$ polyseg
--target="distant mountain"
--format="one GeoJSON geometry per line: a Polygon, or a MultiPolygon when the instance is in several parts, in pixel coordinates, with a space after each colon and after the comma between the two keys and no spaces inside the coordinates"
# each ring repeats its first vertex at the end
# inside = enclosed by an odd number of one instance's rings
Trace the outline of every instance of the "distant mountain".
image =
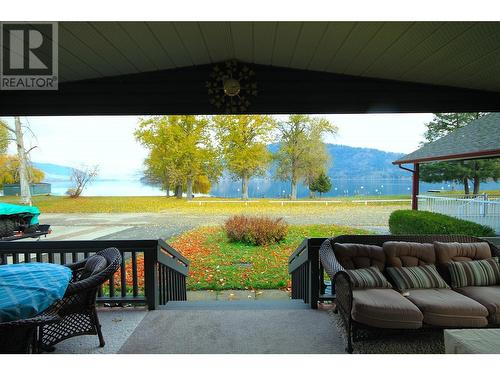
{"type": "Polygon", "coordinates": [[[379,179],[409,177],[408,173],[391,163],[405,154],[382,151],[377,149],[353,147],[343,145],[331,144],[327,144],[328,151],[332,159],[332,163],[329,169],[328,174],[334,178],[375,178],[379,179]]]}
{"type": "MultiPolygon", "coordinates": [[[[410,175],[396,166],[392,165],[392,161],[396,160],[404,155],[400,153],[387,152],[380,150],[368,148],[363,148],[334,144],[325,144],[330,155],[332,162],[328,171],[328,175],[335,180],[344,178],[349,179],[390,179],[409,178],[410,175]]],[[[45,181],[68,181],[74,168],[56,164],[33,162],[33,166],[45,172],[45,181]]],[[[272,153],[277,152],[279,144],[272,144],[267,147],[272,153]]],[[[148,184],[146,178],[137,177],[144,183],[148,184]]],[[[106,175],[101,177],[106,180],[106,175]]],[[[269,178],[273,173],[271,170],[269,178]]]]}
{"type": "Polygon", "coordinates": [[[44,163],[32,162],[32,165],[36,168],[41,170],[45,173],[45,177],[44,181],[50,182],[53,181],[68,181],[72,173],[73,168],[71,167],[54,164],[48,163],[44,163]]]}
{"type": "MultiPolygon", "coordinates": [[[[341,196],[356,195],[407,194],[411,185],[411,174],[391,164],[404,154],[388,152],[375,149],[353,147],[335,144],[326,144],[332,162],[327,173],[333,180],[333,189],[324,196],[341,196]]],[[[290,186],[289,181],[280,181],[273,178],[276,165],[272,165],[266,176],[251,178],[249,186],[249,196],[254,197],[285,197],[289,194],[290,186]]],[[[221,180],[212,186],[210,195],[225,197],[236,197],[240,195],[241,182],[234,179],[226,172],[221,180]]],[[[298,184],[298,197],[307,197],[309,193],[308,188],[302,183],[298,184]]],[[[274,153],[278,150],[279,144],[272,144],[268,146],[270,152],[274,153]]]]}
{"type": "MultiPolygon", "coordinates": [[[[328,143],[326,146],[332,162],[328,171],[328,175],[334,179],[344,178],[355,179],[361,178],[367,179],[409,178],[409,174],[391,163],[405,154],[389,152],[376,149],[355,147],[328,143]]],[[[271,144],[268,148],[272,153],[277,152],[279,144],[271,144]]]]}

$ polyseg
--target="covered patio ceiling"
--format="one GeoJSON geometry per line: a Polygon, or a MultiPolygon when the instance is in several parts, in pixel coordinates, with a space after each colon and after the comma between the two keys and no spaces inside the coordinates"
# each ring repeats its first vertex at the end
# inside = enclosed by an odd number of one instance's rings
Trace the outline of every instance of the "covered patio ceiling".
{"type": "Polygon", "coordinates": [[[210,103],[206,85],[215,64],[234,59],[248,66],[255,72],[258,94],[242,113],[324,113],[500,111],[500,22],[60,22],[59,27],[59,92],[0,91],[0,115],[23,114],[27,115],[195,113],[212,114],[224,112],[210,103]]]}

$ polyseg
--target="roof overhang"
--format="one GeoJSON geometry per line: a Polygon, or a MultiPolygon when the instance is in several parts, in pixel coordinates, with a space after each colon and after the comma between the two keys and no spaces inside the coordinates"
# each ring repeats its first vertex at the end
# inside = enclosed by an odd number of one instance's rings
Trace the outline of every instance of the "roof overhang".
{"type": "Polygon", "coordinates": [[[244,113],[357,113],[404,112],[500,111],[500,22],[59,22],[59,91],[0,91],[0,115],[170,114],[175,113],[215,114],[220,112],[208,99],[206,83],[215,63],[233,59],[249,64],[255,71],[259,94],[244,113]]]}
{"type": "Polygon", "coordinates": [[[491,150],[488,150],[477,152],[472,153],[454,154],[424,158],[416,159],[398,160],[391,163],[395,165],[412,164],[421,164],[439,161],[451,161],[466,160],[481,159],[496,158],[500,158],[500,149],[495,149],[491,150]]]}
{"type": "MultiPolygon", "coordinates": [[[[259,94],[251,100],[251,104],[244,113],[287,114],[296,113],[324,114],[331,113],[407,113],[430,112],[500,111],[500,93],[408,82],[343,75],[313,71],[248,64],[254,71],[259,94]]],[[[58,91],[0,91],[0,115],[71,115],[210,114],[224,113],[224,109],[219,109],[211,105],[206,84],[215,65],[211,64],[193,67],[61,83],[58,91]]]]}
{"type": "Polygon", "coordinates": [[[411,163],[428,163],[438,161],[468,160],[475,159],[495,158],[500,157],[500,113],[490,113],[477,118],[466,125],[451,132],[438,139],[423,145],[421,148],[401,158],[393,163],[399,165],[411,163]]]}

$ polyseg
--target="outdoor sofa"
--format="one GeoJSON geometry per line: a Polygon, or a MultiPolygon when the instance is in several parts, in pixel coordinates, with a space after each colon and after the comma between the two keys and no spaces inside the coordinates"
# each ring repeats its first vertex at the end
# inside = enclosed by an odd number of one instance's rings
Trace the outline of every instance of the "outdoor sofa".
{"type": "Polygon", "coordinates": [[[424,332],[430,329],[457,328],[480,328],[500,325],[500,267],[498,263],[500,252],[493,244],[479,238],[457,235],[398,236],[384,235],[345,235],[325,240],[320,249],[320,260],[326,272],[330,276],[335,293],[336,310],[344,321],[347,339],[346,351],[351,354],[353,350],[352,343],[363,338],[378,337],[397,333],[424,332]]]}

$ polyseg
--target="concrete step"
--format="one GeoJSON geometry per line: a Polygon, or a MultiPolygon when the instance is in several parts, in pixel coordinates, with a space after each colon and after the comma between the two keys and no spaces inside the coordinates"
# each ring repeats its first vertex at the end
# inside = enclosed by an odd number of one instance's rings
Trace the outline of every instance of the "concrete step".
{"type": "Polygon", "coordinates": [[[235,310],[306,310],[310,309],[310,305],[306,304],[301,300],[290,300],[286,301],[282,300],[252,300],[250,301],[173,301],[169,302],[165,305],[158,308],[160,310],[189,310],[193,311],[200,310],[224,311],[235,310]]]}

